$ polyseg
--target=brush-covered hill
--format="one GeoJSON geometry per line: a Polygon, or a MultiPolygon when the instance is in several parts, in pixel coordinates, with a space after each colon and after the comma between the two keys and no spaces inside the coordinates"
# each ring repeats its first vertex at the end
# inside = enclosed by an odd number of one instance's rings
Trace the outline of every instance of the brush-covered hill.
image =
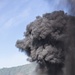
{"type": "Polygon", "coordinates": [[[32,71],[34,71],[35,67],[36,64],[26,64],[26,65],[14,67],[8,68],[4,68],[0,69],[0,75],[31,75],[32,71]]]}

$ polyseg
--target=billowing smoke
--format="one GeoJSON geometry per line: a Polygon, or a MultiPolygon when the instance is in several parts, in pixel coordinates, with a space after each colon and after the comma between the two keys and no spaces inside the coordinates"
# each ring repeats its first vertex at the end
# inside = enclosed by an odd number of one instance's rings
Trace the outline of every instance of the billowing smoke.
{"type": "MultiPolygon", "coordinates": [[[[74,53],[75,45],[75,39],[74,41],[75,35],[75,25],[74,27],[75,23],[75,17],[73,17],[75,14],[75,0],[59,0],[59,1],[55,6],[57,10],[61,9],[66,10],[68,14],[71,14],[69,15],[68,15],[62,11],[55,11],[51,13],[49,13],[43,14],[42,18],[41,16],[37,16],[35,21],[31,22],[28,26],[27,24],[26,32],[24,32],[25,38],[21,40],[18,40],[16,43],[16,47],[18,47],[21,51],[26,52],[26,53],[29,57],[30,59],[27,60],[34,62],[32,61],[36,61],[38,64],[37,68],[36,71],[37,69],[37,74],[34,75],[65,75],[62,73],[65,73],[64,70],[66,67],[66,75],[75,75],[75,63],[74,65],[75,61],[74,55],[75,51],[74,53]],[[66,61],[65,63],[65,59],[67,59],[66,61]],[[64,66],[65,64],[66,62],[66,66],[64,66]],[[71,15],[73,16],[70,16],[71,15]]],[[[53,0],[47,0],[48,2],[53,1],[53,0]]],[[[55,1],[57,0],[54,0],[55,1]]]]}
{"type": "Polygon", "coordinates": [[[16,42],[16,46],[22,51],[26,52],[29,57],[31,58],[30,61],[35,61],[40,65],[38,66],[40,70],[39,72],[41,72],[37,74],[40,75],[59,75],[63,74],[62,69],[64,65],[65,57],[67,52],[66,48],[67,49],[66,47],[68,47],[67,45],[68,37],[69,39],[68,34],[68,32],[67,32],[70,27],[68,26],[71,25],[72,21],[72,19],[75,19],[75,17],[70,16],[65,13],[62,11],[53,11],[55,12],[43,14],[42,18],[41,16],[37,16],[35,21],[32,22],[28,25],[27,26],[26,32],[24,33],[25,37],[23,40],[19,40],[16,42]]]}

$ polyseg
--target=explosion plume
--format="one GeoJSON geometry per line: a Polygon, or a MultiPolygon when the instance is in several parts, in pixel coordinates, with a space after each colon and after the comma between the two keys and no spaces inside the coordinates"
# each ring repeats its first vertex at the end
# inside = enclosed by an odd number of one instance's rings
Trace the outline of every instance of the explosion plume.
{"type": "Polygon", "coordinates": [[[75,24],[74,20],[75,22],[75,17],[68,15],[62,11],[55,11],[51,13],[48,13],[44,14],[41,18],[41,16],[37,16],[35,21],[32,22],[28,25],[27,26],[26,32],[24,33],[25,37],[23,40],[19,40],[16,42],[16,46],[23,51],[27,53],[27,55],[32,59],[29,61],[36,61],[38,63],[38,67],[40,70],[41,71],[36,70],[38,71],[38,75],[63,75],[62,68],[64,67],[65,57],[67,53],[68,46],[67,42],[68,44],[69,37],[68,32],[69,34],[68,30],[69,32],[68,28],[69,29],[72,23],[73,26],[75,24]]]}

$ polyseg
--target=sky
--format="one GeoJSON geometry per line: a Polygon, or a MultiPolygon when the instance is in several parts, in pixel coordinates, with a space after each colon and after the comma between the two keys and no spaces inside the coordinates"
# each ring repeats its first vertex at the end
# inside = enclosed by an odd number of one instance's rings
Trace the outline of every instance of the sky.
{"type": "Polygon", "coordinates": [[[41,15],[40,16],[45,13],[49,13],[55,10],[61,10],[63,9],[66,13],[67,11],[66,7],[65,9],[64,6],[59,7],[60,3],[60,0],[0,0],[0,68],[6,67],[10,67],[22,65],[27,64],[30,62],[26,61],[27,57],[25,54],[25,53],[20,52],[19,49],[18,50],[15,46],[17,40],[20,39],[24,38],[24,34],[23,34],[26,30],[26,28],[27,24],[28,24],[33,21],[35,20],[36,16],[37,16],[41,15]]]}

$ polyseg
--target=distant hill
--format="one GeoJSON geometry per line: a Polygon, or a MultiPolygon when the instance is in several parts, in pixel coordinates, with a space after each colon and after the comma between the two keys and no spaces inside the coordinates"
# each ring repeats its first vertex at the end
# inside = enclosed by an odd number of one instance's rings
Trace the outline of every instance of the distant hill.
{"type": "Polygon", "coordinates": [[[31,75],[32,71],[34,71],[35,67],[36,64],[26,64],[28,65],[18,66],[19,67],[6,68],[0,69],[0,75],[31,75]]]}

